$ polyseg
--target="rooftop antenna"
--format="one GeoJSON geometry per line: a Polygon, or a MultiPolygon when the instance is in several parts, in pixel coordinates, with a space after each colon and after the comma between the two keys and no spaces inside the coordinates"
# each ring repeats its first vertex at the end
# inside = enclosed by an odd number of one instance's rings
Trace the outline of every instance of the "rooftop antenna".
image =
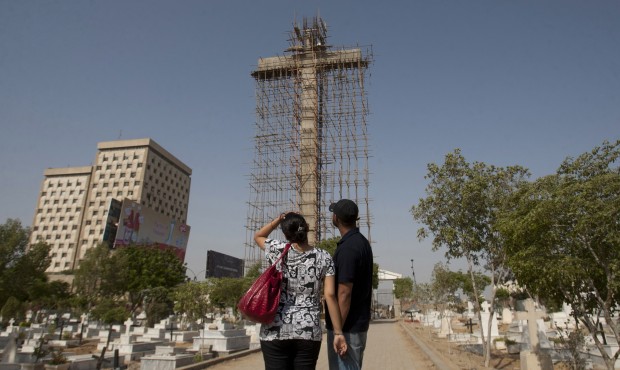
{"type": "Polygon", "coordinates": [[[120,140],[122,136],[122,128],[119,133],[119,135],[117,140],[120,140]]]}

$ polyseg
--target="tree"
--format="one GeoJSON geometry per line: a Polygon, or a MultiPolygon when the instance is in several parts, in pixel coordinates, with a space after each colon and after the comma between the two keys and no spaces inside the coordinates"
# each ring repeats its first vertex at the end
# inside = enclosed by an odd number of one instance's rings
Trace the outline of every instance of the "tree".
{"type": "Polygon", "coordinates": [[[454,300],[457,295],[459,290],[461,287],[461,279],[459,275],[449,270],[446,264],[438,263],[434,267],[431,278],[431,289],[435,304],[451,303],[455,303],[454,300]]]}
{"type": "Polygon", "coordinates": [[[620,198],[620,140],[612,144],[607,142],[576,158],[567,158],[555,174],[543,177],[524,186],[512,197],[512,201],[501,217],[500,228],[505,237],[509,259],[508,263],[518,281],[547,305],[559,306],[564,302],[572,306],[574,316],[580,320],[589,331],[608,368],[612,370],[620,353],[619,349],[610,356],[604,349],[599,336],[595,335],[601,315],[616,338],[620,342],[620,327],[614,318],[620,299],[620,198]]]}
{"type": "MultiPolygon", "coordinates": [[[[131,314],[141,307],[149,293],[153,296],[154,288],[162,288],[167,292],[185,281],[185,267],[182,262],[171,250],[148,247],[129,246],[114,250],[110,250],[104,244],[88,251],[75,274],[75,283],[77,292],[81,297],[85,297],[90,306],[97,305],[100,301],[109,300],[127,303],[131,314]]],[[[162,290],[157,290],[157,302],[169,305],[161,296],[162,290]]],[[[163,306],[159,305],[157,305],[159,311],[163,306]]]]}
{"type": "MultiPolygon", "coordinates": [[[[481,162],[468,163],[457,148],[453,153],[446,155],[444,164],[440,166],[434,163],[428,164],[428,172],[425,178],[430,180],[426,190],[427,196],[411,209],[414,219],[426,226],[418,230],[418,238],[423,239],[432,234],[433,251],[445,246],[447,259],[465,258],[468,264],[468,272],[471,278],[473,297],[479,297],[481,290],[476,284],[475,270],[479,266],[489,271],[492,285],[495,288],[495,278],[507,272],[505,268],[505,253],[501,236],[497,229],[497,217],[508,196],[515,190],[528,174],[526,170],[518,165],[504,168],[492,166],[481,162]]],[[[481,327],[485,361],[485,367],[489,364],[491,353],[491,338],[485,338],[481,327]]],[[[475,300],[479,319],[481,319],[479,302],[475,300]]],[[[491,318],[487,324],[490,332],[491,318]]],[[[493,305],[489,317],[493,317],[493,305]]],[[[495,299],[493,288],[491,300],[495,299]]]]}
{"type": "Polygon", "coordinates": [[[167,288],[159,286],[160,287],[154,287],[148,290],[144,297],[144,305],[143,309],[147,316],[147,326],[152,326],[158,322],[174,313],[173,309],[174,305],[172,299],[170,290],[167,288]]]}
{"type": "Polygon", "coordinates": [[[101,244],[96,247],[87,250],[83,260],[81,261],[78,269],[74,271],[74,284],[77,294],[84,299],[87,305],[86,310],[92,304],[96,302],[102,297],[108,297],[118,295],[118,290],[110,287],[107,280],[112,279],[111,275],[114,271],[110,263],[112,250],[106,245],[101,244]]]}
{"type": "Polygon", "coordinates": [[[236,310],[237,303],[249,288],[254,279],[232,278],[218,278],[209,280],[209,300],[212,305],[220,309],[223,309],[227,307],[232,307],[236,310]]]}
{"type": "Polygon", "coordinates": [[[408,299],[412,298],[413,294],[413,280],[408,277],[404,278],[400,278],[393,281],[394,287],[394,294],[395,298],[400,299],[408,299]]]}
{"type": "Polygon", "coordinates": [[[186,268],[181,261],[172,250],[149,247],[137,246],[128,246],[116,250],[112,257],[112,266],[114,270],[118,272],[120,280],[115,283],[119,284],[118,288],[127,294],[132,314],[143,302],[145,295],[150,289],[158,287],[165,288],[172,288],[185,282],[186,274],[186,268]]]}
{"type": "Polygon", "coordinates": [[[432,283],[431,287],[433,295],[435,298],[435,303],[442,304],[446,303],[451,304],[458,304],[457,298],[460,291],[467,295],[469,299],[474,302],[478,302],[480,298],[473,289],[474,286],[483,291],[489,284],[491,279],[482,273],[476,272],[472,274],[449,270],[448,266],[438,262],[434,267],[432,275],[432,283]],[[472,275],[474,280],[472,284],[472,275]]]}
{"type": "Polygon", "coordinates": [[[187,283],[177,286],[174,291],[173,295],[175,312],[179,314],[184,315],[191,329],[193,329],[197,321],[204,319],[211,306],[208,297],[208,282],[202,282],[188,281],[187,283]]]}
{"type": "Polygon", "coordinates": [[[117,323],[121,323],[128,317],[129,313],[125,308],[124,302],[120,302],[116,300],[108,298],[104,298],[99,301],[95,307],[91,310],[91,314],[93,318],[100,321],[105,324],[111,325],[117,323]]]}
{"type": "Polygon", "coordinates": [[[333,256],[335,252],[337,247],[337,242],[342,238],[338,237],[334,237],[327,239],[323,240],[318,243],[317,247],[325,250],[332,256],[333,256]]]}
{"type": "Polygon", "coordinates": [[[22,303],[28,303],[42,298],[50,290],[46,287],[48,281],[45,271],[49,266],[50,262],[49,252],[50,248],[46,243],[40,242],[29,246],[29,239],[30,231],[27,227],[23,227],[19,220],[8,219],[5,224],[0,224],[0,307],[4,306],[8,298],[12,297],[22,303]]]}

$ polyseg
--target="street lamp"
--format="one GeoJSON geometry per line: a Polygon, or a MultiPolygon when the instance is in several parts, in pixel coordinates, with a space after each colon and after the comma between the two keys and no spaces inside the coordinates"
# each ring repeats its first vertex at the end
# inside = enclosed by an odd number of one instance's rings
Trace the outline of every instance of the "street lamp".
{"type": "Polygon", "coordinates": [[[411,265],[413,280],[414,286],[416,286],[417,285],[415,276],[414,265],[414,259],[411,259],[411,265]]]}
{"type": "MultiPolygon", "coordinates": [[[[194,275],[193,281],[197,281],[197,277],[198,275],[199,274],[206,271],[206,269],[204,269],[198,272],[198,274],[193,271],[193,270],[186,265],[185,268],[194,275]]],[[[188,276],[188,281],[191,281],[192,279],[191,280],[188,276]]]]}

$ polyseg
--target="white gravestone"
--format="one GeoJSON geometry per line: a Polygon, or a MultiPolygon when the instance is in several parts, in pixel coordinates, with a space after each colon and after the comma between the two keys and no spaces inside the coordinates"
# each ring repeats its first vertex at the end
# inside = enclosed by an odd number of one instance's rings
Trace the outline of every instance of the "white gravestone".
{"type": "Polygon", "coordinates": [[[520,358],[521,370],[551,370],[554,368],[550,358],[541,354],[538,336],[538,327],[537,320],[545,316],[544,311],[537,311],[531,298],[525,301],[525,312],[515,312],[515,319],[520,320],[527,320],[528,326],[527,330],[529,341],[529,349],[521,351],[520,358]]]}
{"type": "Polygon", "coordinates": [[[511,310],[509,309],[511,308],[504,307],[502,311],[502,323],[505,324],[510,324],[512,323],[513,315],[511,310]]]}

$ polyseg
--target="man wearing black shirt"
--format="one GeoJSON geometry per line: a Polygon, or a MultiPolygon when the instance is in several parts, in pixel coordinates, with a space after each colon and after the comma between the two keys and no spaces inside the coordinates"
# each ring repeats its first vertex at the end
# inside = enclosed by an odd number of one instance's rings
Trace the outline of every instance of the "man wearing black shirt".
{"type": "Polygon", "coordinates": [[[361,369],[363,357],[371,315],[373,256],[371,247],[367,239],[359,231],[357,224],[359,211],[357,206],[352,200],[343,199],[330,205],[329,209],[333,214],[333,223],[339,230],[341,237],[333,258],[336,272],[337,295],[343,323],[343,332],[334,332],[329,314],[326,309],[326,319],[328,348],[332,347],[332,343],[335,335],[344,335],[348,345],[348,350],[345,356],[340,356],[332,350],[328,351],[329,366],[330,370],[345,369],[361,369]]]}

